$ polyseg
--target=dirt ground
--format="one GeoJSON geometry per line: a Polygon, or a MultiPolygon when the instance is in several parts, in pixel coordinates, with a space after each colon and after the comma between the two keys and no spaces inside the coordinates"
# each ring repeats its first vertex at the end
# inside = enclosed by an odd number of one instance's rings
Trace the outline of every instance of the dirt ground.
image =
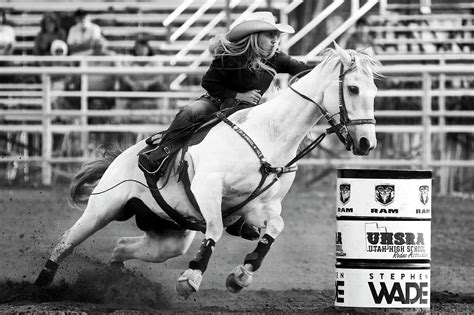
{"type": "MultiPolygon", "coordinates": [[[[238,294],[229,293],[225,287],[225,280],[230,271],[244,260],[245,255],[253,250],[256,244],[226,235],[218,242],[199,292],[187,300],[180,299],[175,290],[176,280],[197,251],[203,234],[198,235],[189,251],[184,255],[161,264],[152,264],[139,261],[126,262],[126,273],[119,274],[108,267],[108,260],[117,239],[122,236],[141,235],[132,220],[122,223],[113,223],[91,237],[63,262],[51,287],[41,289],[31,285],[61,234],[77,220],[81,213],[68,207],[65,196],[68,187],[29,189],[0,187],[0,313],[75,314],[100,314],[104,313],[127,314],[185,313],[279,313],[283,314],[348,313],[334,308],[335,254],[335,181],[327,180],[311,187],[294,186],[284,201],[283,217],[285,221],[285,230],[273,245],[260,270],[255,273],[252,285],[238,294]]],[[[474,234],[472,230],[474,223],[474,200],[448,197],[433,197],[431,275],[431,313],[474,313],[474,234]]]]}

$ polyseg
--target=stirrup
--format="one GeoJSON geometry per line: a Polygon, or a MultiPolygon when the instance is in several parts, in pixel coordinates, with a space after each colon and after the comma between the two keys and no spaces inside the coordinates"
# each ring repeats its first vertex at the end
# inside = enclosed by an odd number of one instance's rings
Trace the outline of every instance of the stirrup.
{"type": "Polygon", "coordinates": [[[139,168],[144,172],[148,173],[146,174],[154,175],[160,171],[164,164],[170,156],[171,155],[167,155],[163,158],[162,158],[161,162],[156,169],[157,170],[151,171],[147,170],[140,162],[139,160],[138,162],[139,168]]]}

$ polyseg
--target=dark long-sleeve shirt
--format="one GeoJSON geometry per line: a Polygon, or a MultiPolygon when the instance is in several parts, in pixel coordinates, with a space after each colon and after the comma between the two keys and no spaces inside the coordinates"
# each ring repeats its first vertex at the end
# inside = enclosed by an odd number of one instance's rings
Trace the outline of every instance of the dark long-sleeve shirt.
{"type": "MultiPolygon", "coordinates": [[[[262,68],[255,71],[250,70],[247,65],[247,60],[245,56],[225,56],[215,58],[202,79],[202,87],[212,96],[224,100],[230,98],[235,98],[237,93],[242,93],[255,89],[260,90],[260,94],[263,95],[270,85],[273,79],[272,74],[262,68]]],[[[266,64],[273,68],[278,73],[287,73],[291,75],[295,75],[302,71],[309,69],[313,67],[295,59],[282,52],[278,51],[273,57],[266,61],[266,64]]]]}

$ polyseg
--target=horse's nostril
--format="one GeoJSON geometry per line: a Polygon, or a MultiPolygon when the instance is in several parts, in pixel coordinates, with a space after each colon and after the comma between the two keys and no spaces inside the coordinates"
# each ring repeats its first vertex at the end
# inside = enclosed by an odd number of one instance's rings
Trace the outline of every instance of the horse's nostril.
{"type": "Polygon", "coordinates": [[[359,147],[360,151],[364,152],[368,152],[370,149],[370,144],[369,140],[365,137],[362,137],[359,141],[359,147]]]}

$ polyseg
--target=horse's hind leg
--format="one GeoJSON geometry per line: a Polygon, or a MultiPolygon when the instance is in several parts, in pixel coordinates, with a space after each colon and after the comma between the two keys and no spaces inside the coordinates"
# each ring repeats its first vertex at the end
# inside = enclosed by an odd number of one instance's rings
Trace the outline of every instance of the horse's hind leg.
{"type": "Polygon", "coordinates": [[[53,249],[45,266],[34,283],[39,286],[47,286],[52,282],[59,264],[65,258],[70,255],[76,246],[77,246],[97,231],[105,226],[114,219],[122,206],[119,200],[115,200],[115,203],[111,198],[107,200],[104,196],[91,196],[87,206],[82,215],[72,227],[64,232],[59,242],[53,249]]]}
{"type": "Polygon", "coordinates": [[[188,230],[165,230],[161,233],[147,232],[142,236],[138,237],[125,237],[118,240],[111,259],[112,263],[117,265],[131,259],[138,259],[149,262],[163,262],[169,259],[183,254],[187,251],[193,240],[196,232],[188,230]]]}

